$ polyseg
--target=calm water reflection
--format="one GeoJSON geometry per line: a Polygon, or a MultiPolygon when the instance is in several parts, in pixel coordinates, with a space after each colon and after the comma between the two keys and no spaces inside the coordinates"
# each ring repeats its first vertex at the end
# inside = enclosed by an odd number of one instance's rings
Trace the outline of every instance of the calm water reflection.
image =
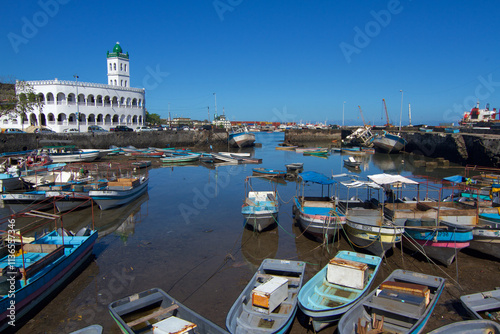
{"type": "MultiPolygon", "coordinates": [[[[292,199],[296,191],[295,181],[277,185],[280,202],[279,226],[262,234],[257,234],[244,228],[240,209],[244,199],[244,180],[256,165],[238,165],[209,168],[201,166],[156,168],[149,171],[150,181],[148,193],[128,206],[105,211],[94,208],[95,223],[100,235],[95,247],[96,259],[21,329],[18,333],[66,333],[96,323],[102,324],[106,333],[120,333],[106,309],[109,302],[156,286],[163,289],[188,306],[224,327],[227,312],[262,260],[268,257],[308,261],[307,275],[312,277],[337,251],[338,243],[325,248],[305,236],[292,222],[292,199]]],[[[316,171],[329,175],[349,172],[342,163],[349,156],[334,154],[325,159],[274,149],[283,139],[282,133],[257,134],[257,142],[263,146],[245,150],[263,161],[261,167],[284,169],[286,163],[303,162],[305,171],[316,171]]],[[[403,155],[375,155],[360,156],[364,163],[356,173],[361,177],[382,172],[425,175],[429,174],[424,170],[413,167],[411,158],[403,155]]],[[[91,208],[65,216],[65,225],[74,230],[91,222],[91,208]]]]}

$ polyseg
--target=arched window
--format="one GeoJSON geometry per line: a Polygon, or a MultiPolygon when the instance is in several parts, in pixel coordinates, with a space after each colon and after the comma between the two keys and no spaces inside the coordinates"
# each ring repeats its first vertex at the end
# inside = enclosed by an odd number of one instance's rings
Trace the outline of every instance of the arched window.
{"type": "Polygon", "coordinates": [[[118,99],[115,95],[112,99],[112,106],[116,107],[117,105],[118,107],[118,99]]]}
{"type": "Polygon", "coordinates": [[[87,121],[89,125],[90,124],[95,123],[95,116],[94,114],[90,114],[88,117],[87,121]]]}
{"type": "Polygon", "coordinates": [[[127,80],[125,80],[125,87],[129,87],[127,85],[127,80]]]}
{"type": "Polygon", "coordinates": [[[105,117],[105,124],[110,125],[111,123],[111,115],[107,114],[105,117]]]}
{"type": "Polygon", "coordinates": [[[115,64],[114,62],[113,67],[116,72],[116,63],[115,64]]]}
{"type": "Polygon", "coordinates": [[[65,99],[65,94],[61,92],[57,94],[57,104],[60,105],[64,103],[65,99]]]}
{"type": "Polygon", "coordinates": [[[39,93],[38,95],[37,93],[37,101],[41,102],[45,102],[45,98],[43,93],[39,93]]]}
{"type": "Polygon", "coordinates": [[[48,92],[46,98],[47,96],[47,102],[45,103],[50,104],[54,104],[54,95],[50,92],[48,92]]]}
{"type": "Polygon", "coordinates": [[[91,106],[95,106],[95,99],[93,95],[91,93],[89,96],[88,94],[87,101],[87,105],[91,106]]]}
{"type": "Polygon", "coordinates": [[[123,97],[121,97],[120,100],[120,107],[124,107],[125,102],[125,98],[123,97]]]}
{"type": "Polygon", "coordinates": [[[123,65],[124,64],[120,63],[120,71],[123,71],[123,65]]]}
{"type": "Polygon", "coordinates": [[[110,80],[110,83],[108,84],[112,85],[113,84],[113,80],[110,80]]]}
{"type": "Polygon", "coordinates": [[[134,98],[132,101],[132,107],[137,107],[137,99],[134,98]]]}
{"type": "Polygon", "coordinates": [[[137,124],[137,115],[134,115],[132,119],[132,124],[137,124]]]}
{"type": "Polygon", "coordinates": [[[126,115],[121,115],[120,122],[121,124],[125,124],[126,119],[126,115]]]}
{"type": "Polygon", "coordinates": [[[117,84],[117,80],[115,78],[114,83],[115,87],[117,84]]]}
{"type": "Polygon", "coordinates": [[[112,71],[112,64],[110,62],[109,67],[110,67],[109,70],[112,71]]]}
{"type": "Polygon", "coordinates": [[[127,69],[127,64],[124,64],[124,70],[126,73],[127,69]]]}
{"type": "Polygon", "coordinates": [[[110,106],[111,104],[111,100],[109,96],[105,96],[104,99],[104,106],[110,106]]]}
{"type": "Polygon", "coordinates": [[[98,106],[102,106],[103,104],[103,99],[101,95],[98,95],[96,101],[96,105],[98,106]]]}
{"type": "Polygon", "coordinates": [[[70,105],[74,105],[76,100],[75,95],[73,93],[69,93],[71,94],[68,94],[67,99],[67,104],[70,105]]]}
{"type": "Polygon", "coordinates": [[[112,119],[113,124],[118,124],[119,120],[119,119],[118,115],[114,115],[112,119]]]}
{"type": "Polygon", "coordinates": [[[123,80],[120,81],[120,86],[123,86],[123,80]]]}
{"type": "Polygon", "coordinates": [[[54,114],[53,113],[49,113],[47,116],[47,120],[50,122],[54,122],[55,120],[54,114]]]}

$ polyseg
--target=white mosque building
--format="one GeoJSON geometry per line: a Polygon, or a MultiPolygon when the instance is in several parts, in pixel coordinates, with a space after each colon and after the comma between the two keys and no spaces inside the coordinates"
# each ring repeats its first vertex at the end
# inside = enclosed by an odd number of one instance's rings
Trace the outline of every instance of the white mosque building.
{"type": "Polygon", "coordinates": [[[1,128],[16,128],[25,130],[32,126],[42,126],[47,127],[57,132],[62,132],[66,129],[76,128],[81,132],[87,132],[89,126],[97,125],[107,130],[117,125],[126,125],[133,128],[145,124],[145,88],[130,88],[130,77],[129,54],[123,52],[118,41],[111,52],[107,51],[107,68],[108,84],[78,82],[78,76],[74,76],[76,81],[61,81],[57,79],[52,80],[32,81],[27,82],[33,89],[36,96],[43,104],[42,110],[35,110],[27,115],[22,122],[19,115],[7,115],[0,118],[1,128]]]}

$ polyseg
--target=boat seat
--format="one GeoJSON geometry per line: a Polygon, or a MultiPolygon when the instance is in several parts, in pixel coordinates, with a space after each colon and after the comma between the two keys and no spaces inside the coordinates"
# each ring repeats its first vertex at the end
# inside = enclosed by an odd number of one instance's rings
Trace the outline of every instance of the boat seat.
{"type": "Polygon", "coordinates": [[[150,314],[137,319],[127,323],[128,326],[131,327],[135,326],[139,324],[150,320],[158,317],[167,313],[169,313],[179,308],[178,304],[174,304],[166,308],[162,309],[161,309],[150,314]]]}

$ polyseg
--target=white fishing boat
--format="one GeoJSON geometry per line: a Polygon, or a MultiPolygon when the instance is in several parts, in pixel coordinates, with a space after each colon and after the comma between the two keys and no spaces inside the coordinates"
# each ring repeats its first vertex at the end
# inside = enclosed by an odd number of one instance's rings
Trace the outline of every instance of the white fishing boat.
{"type": "Polygon", "coordinates": [[[401,151],[407,143],[405,139],[398,134],[394,134],[383,131],[382,133],[376,136],[373,140],[373,145],[375,149],[383,153],[397,153],[401,151]]]}
{"type": "Polygon", "coordinates": [[[255,134],[249,132],[247,128],[245,126],[244,128],[240,128],[234,131],[229,133],[229,138],[228,136],[229,143],[231,146],[236,147],[245,147],[254,145],[255,139],[255,134]]]}
{"type": "Polygon", "coordinates": [[[64,146],[47,146],[42,149],[42,151],[46,151],[54,163],[69,162],[90,162],[96,160],[101,154],[101,152],[97,150],[82,150],[78,149],[73,145],[66,145],[64,146]]]}
{"type": "Polygon", "coordinates": [[[101,210],[106,210],[129,203],[143,194],[147,190],[149,178],[145,176],[138,178],[119,178],[115,181],[109,181],[106,189],[100,190],[93,190],[89,191],[89,195],[99,206],[101,210]]]}
{"type": "MultiPolygon", "coordinates": [[[[255,191],[251,181],[252,177],[248,176],[245,181],[245,190],[246,196],[241,210],[245,220],[245,226],[250,226],[256,231],[260,232],[276,224],[278,220],[279,205],[277,198],[276,189],[255,191]]],[[[256,179],[262,180],[260,177],[256,179]]]]}

